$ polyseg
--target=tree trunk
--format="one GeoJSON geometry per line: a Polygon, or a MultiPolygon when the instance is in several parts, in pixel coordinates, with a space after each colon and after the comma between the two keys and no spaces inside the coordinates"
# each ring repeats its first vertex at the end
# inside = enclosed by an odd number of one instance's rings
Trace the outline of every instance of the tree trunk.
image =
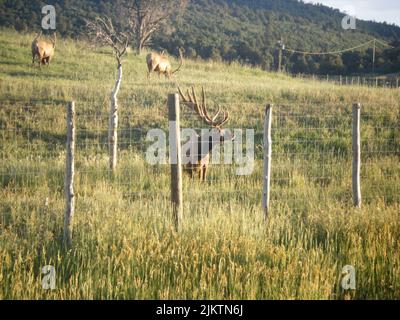
{"type": "MultiPolygon", "coordinates": [[[[142,51],[143,46],[142,37],[142,33],[143,27],[140,22],[140,24],[136,31],[136,41],[135,46],[137,53],[138,54],[140,55],[142,51]]],[[[140,21],[142,20],[138,20],[140,21]]]]}
{"type": "Polygon", "coordinates": [[[143,50],[142,44],[139,42],[136,47],[137,54],[140,55],[142,52],[142,48],[143,50]]]}
{"type": "Polygon", "coordinates": [[[120,87],[122,79],[122,66],[119,62],[118,69],[118,74],[114,89],[113,90],[111,96],[110,110],[109,119],[109,154],[110,158],[109,160],[110,170],[114,172],[116,170],[117,160],[117,155],[118,133],[117,131],[118,127],[118,102],[117,97],[120,87]]]}

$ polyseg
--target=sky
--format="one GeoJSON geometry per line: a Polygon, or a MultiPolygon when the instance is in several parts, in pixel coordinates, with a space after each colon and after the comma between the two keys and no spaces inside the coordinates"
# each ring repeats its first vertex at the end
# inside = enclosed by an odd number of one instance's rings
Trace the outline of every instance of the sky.
{"type": "Polygon", "coordinates": [[[330,7],[337,8],[351,15],[353,15],[360,19],[365,20],[374,20],[378,22],[383,22],[394,23],[400,26],[400,0],[303,0],[304,2],[315,3],[320,3],[326,5],[330,7]]]}

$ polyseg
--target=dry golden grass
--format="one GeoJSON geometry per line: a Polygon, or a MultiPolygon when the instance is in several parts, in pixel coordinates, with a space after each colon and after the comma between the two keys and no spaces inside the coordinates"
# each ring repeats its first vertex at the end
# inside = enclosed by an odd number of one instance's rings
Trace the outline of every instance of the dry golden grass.
{"type": "Polygon", "coordinates": [[[129,55],[124,64],[124,77],[120,96],[122,117],[119,168],[114,178],[107,171],[106,130],[108,97],[115,74],[113,58],[106,49],[91,49],[83,42],[59,40],[53,66],[39,70],[30,65],[29,49],[32,36],[2,30],[0,41],[0,299],[341,299],[340,276],[342,267],[347,264],[355,266],[357,274],[356,299],[400,299],[400,217],[399,118],[400,90],[348,87],[291,78],[247,67],[200,61],[186,61],[182,70],[172,82],[161,79],[147,80],[144,57],[129,55]],[[168,167],[146,165],[144,136],[133,134],[157,127],[166,128],[166,95],[175,91],[178,84],[183,87],[204,85],[209,93],[209,100],[218,102],[233,114],[230,126],[234,128],[254,128],[256,132],[256,167],[252,176],[236,177],[231,166],[211,168],[211,182],[204,184],[184,179],[184,220],[180,234],[174,231],[170,212],[168,167]],[[65,152],[65,103],[76,100],[78,111],[78,132],[76,194],[77,201],[73,249],[66,251],[61,244],[64,203],[63,187],[65,152]],[[286,117],[284,126],[274,118],[274,180],[272,186],[272,212],[268,222],[264,222],[261,207],[261,143],[263,107],[267,102],[280,106],[275,109],[276,116],[289,112],[303,117],[286,117]],[[393,153],[372,153],[364,159],[362,187],[365,202],[361,210],[353,209],[351,203],[351,170],[350,107],[355,100],[363,103],[363,138],[365,150],[388,150],[393,153]],[[41,267],[49,264],[57,268],[57,290],[46,291],[41,288],[41,267]],[[299,154],[293,157],[277,156],[278,152],[299,154]]]}

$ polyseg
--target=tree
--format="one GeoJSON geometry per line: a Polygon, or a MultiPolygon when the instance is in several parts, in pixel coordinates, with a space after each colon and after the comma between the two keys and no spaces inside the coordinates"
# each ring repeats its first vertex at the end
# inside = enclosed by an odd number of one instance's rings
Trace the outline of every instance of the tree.
{"type": "Polygon", "coordinates": [[[167,19],[175,13],[179,13],[183,11],[187,4],[187,0],[134,0],[126,2],[129,8],[130,22],[135,38],[135,48],[139,54],[145,46],[151,39],[155,31],[156,31],[167,22],[167,19]]]}
{"type": "Polygon", "coordinates": [[[346,71],[351,73],[360,72],[361,68],[362,68],[361,59],[361,54],[358,52],[346,52],[342,54],[342,58],[344,66],[346,67],[346,71]]]}
{"type": "Polygon", "coordinates": [[[117,132],[118,126],[118,101],[117,97],[119,92],[122,80],[122,59],[129,45],[129,39],[132,37],[127,33],[116,30],[111,19],[107,17],[101,18],[97,17],[94,21],[87,21],[87,28],[91,38],[102,45],[112,47],[117,64],[118,76],[111,94],[109,121],[109,141],[110,167],[111,171],[115,171],[117,162],[117,146],[118,136],[117,132]]]}

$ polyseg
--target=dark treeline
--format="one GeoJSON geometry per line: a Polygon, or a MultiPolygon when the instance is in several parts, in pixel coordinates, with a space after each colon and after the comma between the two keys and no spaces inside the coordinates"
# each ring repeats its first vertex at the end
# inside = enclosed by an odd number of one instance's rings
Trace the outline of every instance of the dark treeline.
{"type": "Polygon", "coordinates": [[[285,66],[287,70],[293,73],[338,74],[355,74],[378,73],[382,74],[400,72],[400,42],[396,41],[391,43],[394,48],[381,49],[377,48],[375,64],[373,64],[373,49],[371,48],[361,51],[357,51],[345,52],[339,55],[311,56],[300,54],[291,54],[287,56],[285,66]]]}
{"type": "MultiPolygon", "coordinates": [[[[294,0],[191,0],[185,12],[172,20],[156,33],[151,43],[152,49],[165,50],[176,55],[180,47],[184,48],[186,57],[230,61],[237,61],[262,67],[266,70],[276,70],[278,65],[278,50],[277,41],[282,38],[287,48],[311,52],[335,51],[356,46],[375,38],[386,42],[395,48],[385,47],[377,43],[375,69],[376,73],[400,72],[400,27],[388,24],[365,21],[357,21],[357,30],[343,30],[340,24],[344,14],[337,10],[320,5],[313,5],[294,0]]],[[[19,31],[36,31],[40,29],[41,7],[45,4],[54,4],[57,12],[57,31],[63,35],[73,37],[85,36],[83,18],[92,17],[100,14],[115,15],[115,1],[99,0],[61,0],[57,1],[21,0],[0,0],[0,20],[2,26],[12,27],[19,31]]],[[[294,73],[343,74],[371,73],[373,69],[372,62],[372,46],[337,55],[313,56],[283,52],[283,66],[286,71],[294,73]]]]}

